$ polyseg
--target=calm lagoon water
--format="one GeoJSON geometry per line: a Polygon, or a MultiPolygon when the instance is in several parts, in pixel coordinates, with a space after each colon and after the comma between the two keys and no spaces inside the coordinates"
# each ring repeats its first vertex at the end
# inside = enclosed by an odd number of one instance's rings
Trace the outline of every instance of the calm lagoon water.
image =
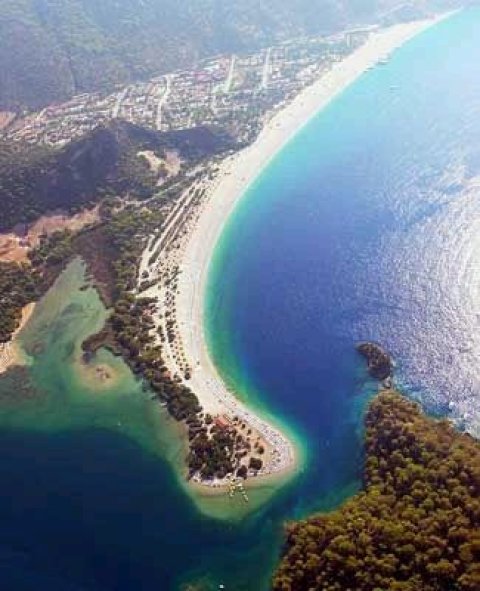
{"type": "Polygon", "coordinates": [[[183,452],[173,424],[162,414],[122,362],[103,352],[97,361],[111,366],[115,380],[105,389],[85,380],[78,359],[81,340],[100,327],[106,313],[93,289],[82,291],[84,269],[76,261],[36,311],[21,339],[32,361],[25,373],[0,380],[0,581],[2,588],[103,591],[171,590],[191,584],[192,589],[215,590],[221,582],[234,591],[260,591],[268,586],[270,570],[280,548],[282,522],[314,509],[334,507],[358,488],[362,462],[362,414],[366,403],[375,390],[353,348],[358,339],[380,340],[396,356],[398,380],[411,395],[421,399],[428,411],[446,414],[475,432],[479,421],[480,204],[475,187],[480,170],[480,11],[474,8],[426,32],[397,52],[389,64],[369,72],[308,124],[277,157],[246,194],[220,242],[212,265],[206,309],[209,346],[223,375],[249,403],[286,426],[306,453],[304,472],[254,514],[238,520],[214,520],[201,513],[182,485],[175,467],[183,452]]]}

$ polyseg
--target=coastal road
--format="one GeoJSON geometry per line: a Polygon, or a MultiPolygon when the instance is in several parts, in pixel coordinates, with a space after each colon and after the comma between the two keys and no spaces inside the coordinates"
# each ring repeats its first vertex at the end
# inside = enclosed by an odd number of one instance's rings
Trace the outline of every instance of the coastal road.
{"type": "Polygon", "coordinates": [[[273,48],[269,47],[266,52],[265,60],[262,75],[261,89],[266,90],[268,86],[270,71],[270,62],[272,49],[273,48]]]}
{"type": "Polygon", "coordinates": [[[118,118],[119,114],[122,104],[123,101],[126,97],[128,93],[130,87],[126,87],[117,95],[117,99],[114,106],[112,110],[112,117],[113,119],[118,118]]]}
{"type": "Polygon", "coordinates": [[[157,107],[156,122],[156,129],[159,130],[161,129],[162,121],[162,111],[168,99],[171,92],[172,82],[172,75],[166,75],[165,78],[166,83],[166,87],[164,92],[158,103],[157,107]]]}
{"type": "Polygon", "coordinates": [[[224,88],[224,92],[225,94],[229,94],[233,81],[236,59],[236,55],[232,55],[230,63],[229,71],[225,83],[224,88]]]}

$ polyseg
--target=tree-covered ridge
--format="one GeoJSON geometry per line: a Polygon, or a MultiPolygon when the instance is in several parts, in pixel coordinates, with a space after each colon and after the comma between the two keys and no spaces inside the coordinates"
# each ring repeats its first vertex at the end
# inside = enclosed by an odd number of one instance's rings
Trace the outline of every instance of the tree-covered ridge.
{"type": "Polygon", "coordinates": [[[182,159],[192,161],[223,151],[232,146],[232,140],[221,131],[202,128],[161,133],[121,121],[114,121],[105,126],[100,126],[82,138],[58,149],[20,144],[15,142],[0,142],[0,231],[10,230],[15,224],[32,222],[43,214],[59,209],[72,213],[93,205],[106,196],[123,196],[134,194],[136,199],[150,197],[155,189],[157,180],[145,158],[139,157],[138,152],[149,149],[163,158],[166,150],[176,150],[182,159]]]}
{"type": "MultiPolygon", "coordinates": [[[[0,109],[38,108],[53,102],[65,100],[74,94],[96,90],[110,90],[117,84],[123,84],[194,64],[197,59],[207,55],[253,49],[296,36],[336,30],[363,20],[375,20],[375,15],[406,4],[400,0],[373,0],[367,3],[348,0],[272,0],[260,3],[256,0],[239,0],[233,3],[221,0],[52,0],[0,0],[0,109]]],[[[438,5],[443,0],[431,0],[428,4],[438,5]]],[[[423,7],[424,3],[412,2],[413,7],[423,7]]]]}
{"type": "Polygon", "coordinates": [[[480,590],[480,444],[467,434],[458,433],[446,420],[438,421],[425,417],[418,406],[397,393],[389,391],[380,394],[371,404],[366,417],[366,442],[365,489],[336,512],[316,516],[289,526],[285,553],[274,579],[273,588],[278,591],[322,590],[327,591],[471,591],[480,590]]]}

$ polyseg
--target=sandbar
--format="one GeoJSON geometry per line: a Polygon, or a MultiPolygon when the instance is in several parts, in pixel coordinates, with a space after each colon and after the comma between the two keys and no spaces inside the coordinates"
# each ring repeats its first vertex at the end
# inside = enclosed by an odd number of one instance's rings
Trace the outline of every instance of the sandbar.
{"type": "MultiPolygon", "coordinates": [[[[198,185],[206,194],[195,222],[189,224],[175,248],[162,254],[161,267],[167,268],[170,256],[180,271],[175,295],[176,335],[181,345],[181,356],[191,370],[185,382],[197,396],[205,412],[218,417],[238,417],[252,428],[256,436],[260,435],[267,448],[266,461],[254,480],[292,474],[297,470],[299,454],[291,440],[277,427],[253,412],[230,391],[219,374],[210,356],[204,332],[204,299],[206,295],[209,267],[213,252],[229,217],[248,188],[270,161],[303,126],[365,72],[389,59],[392,52],[420,33],[453,13],[448,13],[434,18],[401,24],[373,31],[365,43],[342,61],[336,63],[318,81],[306,88],[288,104],[284,105],[268,118],[256,141],[248,147],[221,162],[214,178],[198,185]]],[[[146,264],[153,248],[151,243],[142,260],[141,270],[159,274],[157,264],[146,264]]],[[[183,372],[173,356],[167,354],[165,361],[171,374],[181,376],[183,372]]],[[[198,482],[220,491],[225,488],[225,481],[198,482]]],[[[188,211],[188,202],[185,196],[183,209],[188,211]]],[[[153,287],[147,295],[157,293],[153,287]]]]}

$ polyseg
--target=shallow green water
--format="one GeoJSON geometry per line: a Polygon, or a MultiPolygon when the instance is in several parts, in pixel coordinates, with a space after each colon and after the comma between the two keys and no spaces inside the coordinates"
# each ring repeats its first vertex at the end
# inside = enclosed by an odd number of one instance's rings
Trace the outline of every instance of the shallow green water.
{"type": "Polygon", "coordinates": [[[93,377],[95,364],[107,364],[115,378],[110,386],[105,386],[93,378],[85,381],[81,362],[81,341],[102,327],[107,314],[95,290],[91,288],[79,290],[85,284],[84,265],[76,259],[59,279],[47,295],[39,304],[19,339],[28,361],[28,374],[33,386],[32,397],[19,401],[11,396],[11,382],[14,378],[0,381],[0,392],[4,397],[0,409],[0,424],[46,431],[87,427],[107,428],[133,436],[152,448],[152,438],[158,419],[154,418],[147,396],[143,393],[141,383],[137,381],[122,360],[105,351],[100,352],[89,371],[93,377]],[[127,411],[129,422],[122,421],[127,411]]]}
{"type": "Polygon", "coordinates": [[[178,426],[154,400],[121,359],[102,350],[87,368],[81,363],[81,344],[85,337],[100,329],[107,314],[94,288],[85,289],[85,267],[78,259],[70,265],[38,306],[19,339],[29,364],[0,378],[0,477],[5,484],[0,492],[0,565],[0,580],[16,590],[18,569],[10,573],[11,558],[20,546],[28,559],[18,588],[38,588],[47,576],[52,589],[70,589],[70,583],[89,589],[176,589],[185,584],[181,581],[202,580],[202,589],[216,589],[220,581],[234,581],[237,589],[251,589],[252,579],[262,586],[267,582],[281,535],[281,519],[272,517],[280,510],[283,495],[275,482],[252,490],[248,507],[238,496],[233,502],[227,496],[209,497],[193,494],[183,478],[185,443],[178,426]],[[240,554],[243,562],[253,560],[255,566],[237,574],[234,569],[240,554]],[[97,365],[108,371],[112,383],[104,383],[94,372],[97,365]],[[7,500],[14,498],[20,512],[12,511],[7,500]],[[261,508],[251,515],[253,506],[269,508],[268,519],[261,508]],[[9,557],[2,568],[2,556],[9,557]]]}

